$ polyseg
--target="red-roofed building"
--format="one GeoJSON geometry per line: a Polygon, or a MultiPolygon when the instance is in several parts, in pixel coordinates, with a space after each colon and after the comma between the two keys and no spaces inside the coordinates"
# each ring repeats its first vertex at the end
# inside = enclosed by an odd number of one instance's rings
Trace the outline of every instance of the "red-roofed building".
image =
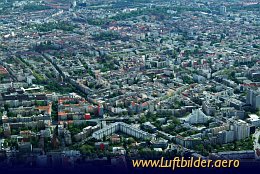
{"type": "Polygon", "coordinates": [[[86,121],[87,120],[91,119],[91,117],[90,113],[86,113],[85,116],[86,121]]]}
{"type": "Polygon", "coordinates": [[[8,71],[2,66],[0,66],[0,75],[4,75],[8,74],[8,71]]]}

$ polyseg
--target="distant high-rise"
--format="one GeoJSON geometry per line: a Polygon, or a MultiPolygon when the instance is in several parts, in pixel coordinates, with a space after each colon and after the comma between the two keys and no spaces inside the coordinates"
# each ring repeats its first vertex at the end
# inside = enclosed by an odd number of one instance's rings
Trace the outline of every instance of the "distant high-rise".
{"type": "Polygon", "coordinates": [[[238,140],[244,139],[250,136],[250,125],[247,123],[241,120],[237,120],[239,121],[235,121],[231,126],[231,131],[232,129],[235,133],[235,139],[238,140]]]}
{"type": "Polygon", "coordinates": [[[226,7],[225,6],[221,6],[220,9],[220,14],[225,15],[227,11],[226,12],[226,7]]]}
{"type": "Polygon", "coordinates": [[[260,92],[258,91],[253,90],[249,90],[247,94],[247,104],[249,104],[255,109],[260,108],[260,92]]]}

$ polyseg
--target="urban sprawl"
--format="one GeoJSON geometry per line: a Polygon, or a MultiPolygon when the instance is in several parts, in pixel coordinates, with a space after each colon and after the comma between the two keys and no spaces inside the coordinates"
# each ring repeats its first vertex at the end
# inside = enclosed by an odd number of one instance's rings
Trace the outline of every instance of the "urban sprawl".
{"type": "Polygon", "coordinates": [[[1,0],[0,7],[0,167],[16,166],[47,167],[74,167],[85,165],[127,166],[128,159],[149,159],[163,156],[170,158],[174,156],[189,156],[206,159],[221,159],[258,160],[260,156],[260,87],[260,4],[258,0],[22,0],[1,0]]]}

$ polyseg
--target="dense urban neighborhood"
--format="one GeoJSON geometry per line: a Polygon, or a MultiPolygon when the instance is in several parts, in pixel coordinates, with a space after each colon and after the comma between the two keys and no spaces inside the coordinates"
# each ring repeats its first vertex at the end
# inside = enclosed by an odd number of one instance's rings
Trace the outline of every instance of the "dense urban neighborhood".
{"type": "Polygon", "coordinates": [[[181,156],[208,159],[235,159],[255,161],[260,158],[260,8],[260,2],[256,0],[1,0],[0,7],[0,167],[16,166],[49,167],[61,166],[72,167],[86,165],[127,166],[128,161],[133,159],[181,156]]]}

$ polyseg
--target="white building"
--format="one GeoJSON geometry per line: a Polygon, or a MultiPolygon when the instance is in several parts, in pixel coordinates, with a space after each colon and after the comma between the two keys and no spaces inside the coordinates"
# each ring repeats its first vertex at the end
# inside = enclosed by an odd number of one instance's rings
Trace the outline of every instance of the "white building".
{"type": "Polygon", "coordinates": [[[74,0],[71,2],[71,7],[74,8],[77,6],[77,2],[74,0]]]}
{"type": "Polygon", "coordinates": [[[230,130],[234,130],[235,134],[235,139],[238,140],[244,139],[250,136],[250,125],[244,121],[243,120],[239,120],[237,121],[236,121],[232,124],[230,128],[232,129],[230,130]]]}
{"type": "Polygon", "coordinates": [[[260,108],[260,90],[255,91],[253,90],[249,90],[247,96],[247,104],[253,105],[251,106],[255,109],[260,108]]]}
{"type": "Polygon", "coordinates": [[[258,116],[255,114],[249,114],[249,118],[247,119],[250,123],[256,127],[260,127],[260,121],[259,116],[258,116]]]}
{"type": "Polygon", "coordinates": [[[191,111],[193,112],[185,118],[182,118],[180,119],[191,124],[198,124],[207,123],[207,121],[209,121],[211,117],[206,115],[202,112],[202,109],[196,109],[191,111]]]}
{"type": "Polygon", "coordinates": [[[225,13],[226,15],[227,10],[226,12],[226,7],[225,6],[221,6],[220,9],[220,14],[224,15],[225,13]]]}
{"type": "Polygon", "coordinates": [[[137,138],[146,139],[146,138],[150,139],[154,137],[153,135],[139,129],[137,129],[134,127],[125,123],[121,122],[117,122],[112,124],[111,124],[108,126],[93,133],[92,137],[99,140],[102,139],[103,139],[103,137],[111,135],[119,131],[129,135],[137,138]]]}
{"type": "Polygon", "coordinates": [[[33,76],[27,76],[27,82],[29,85],[33,84],[33,80],[36,78],[33,76]]]}

